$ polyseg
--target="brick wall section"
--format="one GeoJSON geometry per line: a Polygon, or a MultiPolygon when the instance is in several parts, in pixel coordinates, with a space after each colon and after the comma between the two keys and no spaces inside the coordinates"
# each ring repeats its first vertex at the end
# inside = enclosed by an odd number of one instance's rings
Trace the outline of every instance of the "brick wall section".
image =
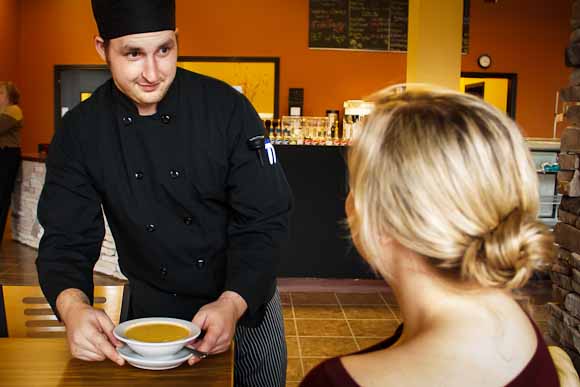
{"type": "Polygon", "coordinates": [[[558,173],[558,190],[563,196],[560,206],[558,216],[559,222],[554,229],[555,239],[559,247],[558,259],[553,266],[550,275],[553,282],[553,292],[556,302],[550,305],[551,315],[548,323],[549,333],[552,337],[570,356],[576,369],[580,371],[580,196],[578,174],[580,147],[580,93],[580,0],[575,0],[572,5],[572,16],[571,25],[573,30],[566,53],[566,62],[568,66],[573,68],[568,87],[560,89],[560,96],[567,109],[564,117],[568,127],[562,132],[559,163],[562,172],[558,173]]]}
{"type": "MultiPolygon", "coordinates": [[[[44,162],[39,162],[24,160],[18,177],[15,185],[15,189],[12,199],[12,229],[13,237],[16,241],[38,249],[39,242],[43,232],[42,226],[38,223],[37,216],[37,206],[40,194],[43,186],[46,170],[44,162]]],[[[95,266],[95,271],[104,274],[117,278],[126,279],[119,269],[117,252],[115,243],[105,217],[106,233],[105,238],[102,245],[100,257],[95,266]]]]}

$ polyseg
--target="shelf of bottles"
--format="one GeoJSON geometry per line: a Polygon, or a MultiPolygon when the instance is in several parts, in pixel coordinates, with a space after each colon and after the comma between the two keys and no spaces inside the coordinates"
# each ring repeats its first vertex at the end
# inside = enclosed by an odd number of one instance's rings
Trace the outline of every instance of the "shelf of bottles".
{"type": "Polygon", "coordinates": [[[321,146],[348,146],[351,142],[355,133],[358,129],[359,125],[359,120],[358,116],[346,116],[341,126],[335,116],[325,117],[293,116],[284,116],[280,119],[264,120],[265,133],[273,144],[282,145],[321,146]]]}

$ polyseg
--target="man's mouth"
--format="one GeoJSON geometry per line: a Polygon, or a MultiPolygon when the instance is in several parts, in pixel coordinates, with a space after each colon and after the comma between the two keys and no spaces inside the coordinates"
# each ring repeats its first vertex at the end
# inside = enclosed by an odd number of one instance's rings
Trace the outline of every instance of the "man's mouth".
{"type": "Polygon", "coordinates": [[[159,86],[161,84],[157,83],[155,84],[138,84],[141,89],[146,92],[152,92],[156,90],[159,86]]]}

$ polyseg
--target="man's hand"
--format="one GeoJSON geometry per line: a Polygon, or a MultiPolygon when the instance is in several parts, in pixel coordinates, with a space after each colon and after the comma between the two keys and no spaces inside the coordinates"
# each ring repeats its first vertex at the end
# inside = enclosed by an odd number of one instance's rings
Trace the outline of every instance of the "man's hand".
{"type": "Polygon", "coordinates": [[[57,308],[61,318],[66,327],[67,337],[71,354],[76,358],[88,361],[101,361],[108,358],[119,365],[124,365],[124,360],[117,352],[115,348],[123,345],[123,343],[116,339],[113,334],[114,325],[111,320],[104,311],[92,307],[86,295],[81,291],[77,289],[67,289],[59,294],[57,301],[57,308]]]}
{"type": "MultiPolygon", "coordinates": [[[[192,322],[200,327],[201,329],[206,331],[202,340],[194,342],[193,345],[198,351],[213,354],[224,352],[228,349],[233,338],[237,322],[247,309],[247,304],[243,298],[237,293],[230,291],[226,291],[214,302],[204,305],[193,318],[192,322]]],[[[194,356],[188,360],[189,365],[193,365],[201,360],[194,356]]]]}

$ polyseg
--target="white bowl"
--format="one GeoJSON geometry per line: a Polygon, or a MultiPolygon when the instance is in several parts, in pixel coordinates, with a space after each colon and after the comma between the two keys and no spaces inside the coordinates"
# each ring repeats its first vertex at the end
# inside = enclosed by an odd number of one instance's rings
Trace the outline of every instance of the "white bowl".
{"type": "Polygon", "coordinates": [[[196,325],[189,321],[185,320],[171,318],[157,317],[150,317],[126,321],[117,326],[113,332],[114,336],[119,340],[123,342],[127,345],[135,352],[147,358],[160,358],[172,356],[178,352],[189,342],[198,337],[201,332],[200,328],[196,325]],[[167,323],[181,326],[189,330],[190,334],[186,337],[182,339],[174,341],[156,343],[139,341],[127,338],[125,333],[128,329],[137,325],[150,324],[153,323],[167,323]]]}

